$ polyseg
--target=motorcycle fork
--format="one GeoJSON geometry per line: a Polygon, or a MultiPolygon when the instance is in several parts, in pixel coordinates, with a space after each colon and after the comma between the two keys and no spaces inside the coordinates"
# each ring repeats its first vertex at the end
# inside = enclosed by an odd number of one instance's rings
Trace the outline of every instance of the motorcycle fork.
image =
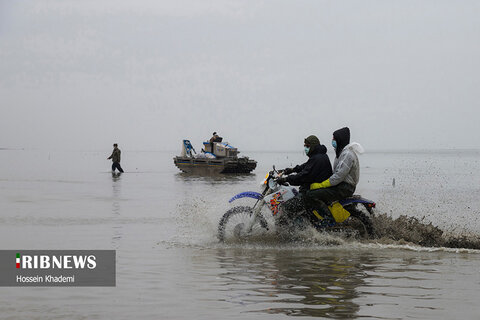
{"type": "MultiPolygon", "coordinates": [[[[266,202],[262,200],[264,199],[258,199],[254,205],[252,209],[253,209],[253,218],[252,218],[247,226],[246,231],[247,229],[247,233],[249,233],[252,231],[253,227],[257,221],[263,207],[265,203],[266,202]]],[[[266,194],[266,191],[263,193],[266,194]]]]}
{"type": "MultiPolygon", "coordinates": [[[[253,210],[253,217],[250,221],[246,229],[248,234],[252,231],[253,227],[257,221],[265,202],[263,198],[259,198],[261,199],[257,199],[257,200],[252,208],[253,210]]],[[[269,192],[271,191],[270,188],[266,188],[263,192],[262,195],[264,196],[269,192]]]]}

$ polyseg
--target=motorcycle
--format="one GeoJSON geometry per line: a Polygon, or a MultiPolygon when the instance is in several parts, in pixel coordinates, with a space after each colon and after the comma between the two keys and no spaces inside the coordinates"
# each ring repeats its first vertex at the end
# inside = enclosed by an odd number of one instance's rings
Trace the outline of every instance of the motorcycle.
{"type": "Polygon", "coordinates": [[[229,199],[230,203],[242,198],[252,198],[256,200],[254,206],[236,206],[227,211],[220,220],[218,228],[218,237],[220,241],[243,240],[266,234],[271,229],[264,215],[265,211],[270,212],[273,218],[277,234],[282,237],[289,237],[310,226],[321,232],[341,232],[349,236],[368,238],[374,237],[374,231],[372,222],[373,210],[376,206],[375,202],[356,195],[333,203],[328,206],[333,219],[324,218],[317,211],[309,212],[305,209],[299,191],[288,183],[280,184],[276,181],[284,172],[276,170],[274,165],[273,170],[268,173],[262,183],[263,193],[249,191],[240,193],[229,199]],[[269,210],[263,210],[266,206],[269,210]]]}

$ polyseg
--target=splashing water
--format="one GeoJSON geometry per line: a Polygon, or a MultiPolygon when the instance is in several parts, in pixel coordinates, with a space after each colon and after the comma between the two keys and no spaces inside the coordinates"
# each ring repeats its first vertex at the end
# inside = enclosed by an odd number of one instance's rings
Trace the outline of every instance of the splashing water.
{"type": "MultiPolygon", "coordinates": [[[[426,218],[419,219],[415,217],[404,215],[395,218],[385,213],[376,213],[372,218],[373,225],[375,232],[375,239],[367,240],[359,240],[340,233],[320,233],[313,228],[307,228],[286,239],[275,235],[272,229],[264,234],[241,241],[228,242],[227,246],[258,246],[263,247],[280,246],[325,247],[351,245],[356,243],[400,246],[411,245],[436,248],[440,247],[453,248],[480,249],[480,236],[466,232],[462,234],[456,234],[442,230],[440,227],[436,226],[426,218]]],[[[190,246],[212,247],[223,246],[218,243],[217,232],[218,222],[211,213],[224,210],[224,208],[204,199],[194,198],[177,206],[175,218],[178,227],[176,236],[172,239],[173,243],[190,246]]],[[[272,219],[268,219],[269,227],[274,223],[272,219]]]]}
{"type": "Polygon", "coordinates": [[[390,243],[403,244],[407,243],[430,247],[464,248],[469,249],[480,249],[480,236],[473,234],[462,234],[458,235],[444,231],[430,222],[425,222],[420,219],[403,215],[395,219],[385,214],[378,214],[373,217],[374,228],[379,242],[388,244],[390,243]]]}

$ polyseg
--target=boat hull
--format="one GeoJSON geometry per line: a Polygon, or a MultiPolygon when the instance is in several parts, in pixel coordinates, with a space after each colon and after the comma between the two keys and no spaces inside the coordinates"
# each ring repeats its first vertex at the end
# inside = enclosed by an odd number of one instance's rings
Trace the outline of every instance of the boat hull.
{"type": "Polygon", "coordinates": [[[174,158],[174,163],[182,172],[189,173],[209,174],[224,173],[249,173],[256,168],[257,162],[247,157],[237,158],[228,158],[212,159],[200,158],[182,157],[178,156],[174,158]]]}

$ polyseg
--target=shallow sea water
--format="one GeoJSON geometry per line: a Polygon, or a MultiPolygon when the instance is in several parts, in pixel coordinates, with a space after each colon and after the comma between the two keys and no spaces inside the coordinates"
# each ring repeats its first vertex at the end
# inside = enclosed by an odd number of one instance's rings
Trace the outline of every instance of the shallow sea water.
{"type": "Polygon", "coordinates": [[[306,161],[301,153],[245,153],[260,162],[252,175],[205,177],[181,174],[173,164],[173,153],[122,151],[125,174],[113,177],[109,171],[108,152],[69,152],[37,150],[0,150],[0,249],[115,249],[117,253],[117,286],[112,288],[0,288],[0,313],[2,319],[244,319],[278,319],[296,316],[342,319],[349,318],[386,319],[478,319],[480,311],[476,296],[480,283],[480,224],[477,218],[480,214],[480,151],[466,151],[367,153],[361,156],[361,181],[356,192],[377,202],[378,226],[382,228],[382,238],[369,241],[358,241],[311,233],[304,234],[304,242],[280,243],[267,239],[247,243],[219,244],[216,238],[217,224],[223,213],[230,208],[229,197],[243,191],[258,191],[260,182],[273,163],[280,168],[306,161]],[[434,242],[427,246],[419,244],[431,234],[435,230],[434,242]],[[416,219],[405,223],[401,215],[416,219]],[[463,239],[460,244],[447,239],[463,239]]]}

